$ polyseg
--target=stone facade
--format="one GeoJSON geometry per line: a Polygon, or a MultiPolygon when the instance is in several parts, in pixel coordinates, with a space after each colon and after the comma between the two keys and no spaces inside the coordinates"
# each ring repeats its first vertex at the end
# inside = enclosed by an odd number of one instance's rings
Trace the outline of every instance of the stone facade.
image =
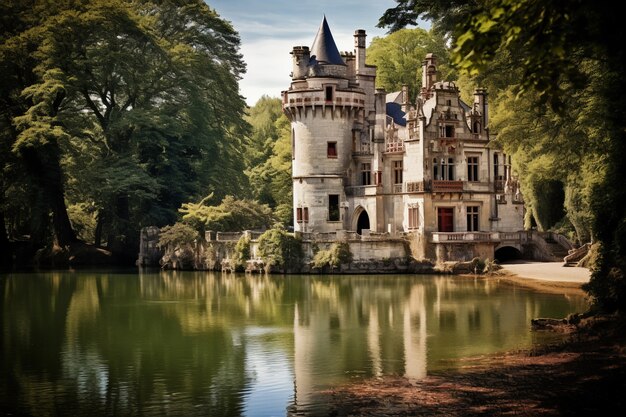
{"type": "Polygon", "coordinates": [[[492,257],[498,242],[491,239],[493,232],[515,232],[523,229],[524,207],[517,176],[511,169],[511,158],[493,146],[489,128],[487,91],[481,89],[475,90],[473,103],[467,104],[460,99],[459,90],[453,82],[437,82],[437,60],[433,54],[426,55],[422,69],[422,89],[415,101],[410,100],[407,89],[389,94],[375,88],[376,68],[365,64],[365,30],[356,30],[354,37],[355,51],[339,53],[325,18],[311,47],[299,46],[292,48],[293,68],[291,87],[282,93],[283,109],[291,121],[293,156],[294,229],[301,233],[351,231],[363,236],[371,232],[409,239],[413,257],[444,260],[451,257],[461,260],[474,256],[492,257]]]}

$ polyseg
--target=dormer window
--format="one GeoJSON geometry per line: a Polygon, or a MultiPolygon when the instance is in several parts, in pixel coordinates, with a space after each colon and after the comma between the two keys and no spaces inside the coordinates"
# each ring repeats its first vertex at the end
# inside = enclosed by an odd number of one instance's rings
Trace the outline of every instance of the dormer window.
{"type": "Polygon", "coordinates": [[[452,105],[451,100],[446,100],[446,104],[447,106],[451,106],[452,105]]]}
{"type": "Polygon", "coordinates": [[[474,121],[473,126],[473,133],[477,133],[476,134],[480,132],[480,123],[478,121],[474,121]]]}

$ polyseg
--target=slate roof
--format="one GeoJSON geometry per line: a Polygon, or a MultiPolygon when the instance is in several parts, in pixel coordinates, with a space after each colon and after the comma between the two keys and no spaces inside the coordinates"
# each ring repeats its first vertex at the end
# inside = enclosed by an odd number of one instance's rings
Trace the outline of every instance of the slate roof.
{"type": "Polygon", "coordinates": [[[406,126],[406,121],[405,117],[406,113],[401,109],[401,105],[396,102],[386,102],[386,112],[387,116],[391,117],[396,125],[406,126]]]}
{"type": "Polygon", "coordinates": [[[314,60],[321,64],[346,65],[342,58],[336,45],[331,32],[325,16],[320,26],[312,45],[310,55],[311,53],[311,60],[314,60]]]}

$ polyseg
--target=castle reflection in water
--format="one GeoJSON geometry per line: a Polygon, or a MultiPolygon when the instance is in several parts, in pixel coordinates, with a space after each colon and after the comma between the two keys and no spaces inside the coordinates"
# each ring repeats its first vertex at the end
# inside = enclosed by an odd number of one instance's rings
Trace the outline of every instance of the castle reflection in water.
{"type": "Polygon", "coordinates": [[[2,322],[2,373],[9,376],[0,383],[0,403],[9,412],[48,414],[61,410],[74,413],[145,414],[180,414],[259,415],[293,413],[324,409],[323,390],[364,376],[401,375],[419,380],[431,370],[456,367],[460,358],[531,346],[535,337],[528,328],[531,317],[560,316],[586,308],[582,297],[535,293],[501,284],[492,279],[439,276],[251,276],[197,272],[165,272],[130,274],[82,273],[16,274],[1,278],[2,322]]]}

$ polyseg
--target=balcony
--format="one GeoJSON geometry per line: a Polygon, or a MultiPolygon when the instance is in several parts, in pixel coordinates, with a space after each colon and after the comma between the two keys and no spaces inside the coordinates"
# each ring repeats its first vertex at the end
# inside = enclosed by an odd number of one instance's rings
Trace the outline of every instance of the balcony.
{"type": "Polygon", "coordinates": [[[431,190],[433,192],[463,192],[463,181],[439,180],[433,180],[431,190]]]}
{"type": "Polygon", "coordinates": [[[464,243],[487,242],[500,242],[500,236],[499,232],[432,232],[432,243],[464,243]]]}
{"type": "Polygon", "coordinates": [[[400,152],[404,152],[405,148],[404,146],[404,142],[400,141],[392,141],[394,142],[389,141],[391,142],[386,142],[385,151],[385,152],[390,153],[400,152]]]}

